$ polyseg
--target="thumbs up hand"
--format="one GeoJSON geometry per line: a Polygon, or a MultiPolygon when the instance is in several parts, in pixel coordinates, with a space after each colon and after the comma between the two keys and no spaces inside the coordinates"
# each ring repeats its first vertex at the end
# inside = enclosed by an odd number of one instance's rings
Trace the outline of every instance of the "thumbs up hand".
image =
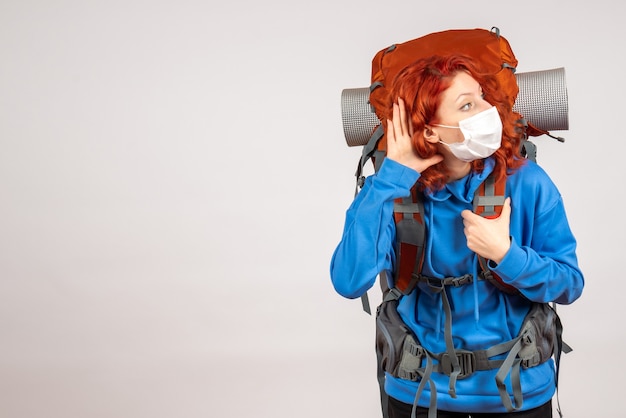
{"type": "Polygon", "coordinates": [[[469,210],[464,210],[461,214],[463,220],[468,249],[489,260],[500,263],[510,248],[510,221],[511,209],[510,198],[506,198],[500,216],[494,219],[488,219],[476,214],[469,210]]]}

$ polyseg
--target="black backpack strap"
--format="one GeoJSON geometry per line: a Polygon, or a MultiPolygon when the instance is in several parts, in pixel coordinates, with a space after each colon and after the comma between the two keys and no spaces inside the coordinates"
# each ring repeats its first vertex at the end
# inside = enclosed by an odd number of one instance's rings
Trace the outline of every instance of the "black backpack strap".
{"type": "MultiPolygon", "coordinates": [[[[389,418],[388,411],[388,403],[389,397],[384,388],[385,380],[385,371],[383,367],[382,353],[377,349],[376,351],[377,357],[377,379],[379,386],[380,399],[383,418],[389,418]]],[[[388,289],[383,292],[383,301],[386,302],[394,300],[399,300],[402,294],[394,292],[394,289],[388,289]]],[[[386,281],[386,273],[382,272],[380,276],[380,282],[386,281]]],[[[378,309],[382,309],[380,305],[378,309]]]]}
{"type": "Polygon", "coordinates": [[[526,158],[533,161],[536,161],[537,149],[536,145],[532,142],[526,139],[524,139],[521,144],[521,154],[526,158]]]}
{"type": "Polygon", "coordinates": [[[375,171],[378,171],[384,157],[384,153],[378,150],[377,147],[378,143],[384,134],[384,130],[381,123],[375,130],[370,137],[366,145],[363,146],[361,157],[358,163],[355,175],[356,179],[355,196],[356,196],[363,185],[365,179],[363,175],[364,168],[369,159],[373,159],[374,161],[375,171]]]}

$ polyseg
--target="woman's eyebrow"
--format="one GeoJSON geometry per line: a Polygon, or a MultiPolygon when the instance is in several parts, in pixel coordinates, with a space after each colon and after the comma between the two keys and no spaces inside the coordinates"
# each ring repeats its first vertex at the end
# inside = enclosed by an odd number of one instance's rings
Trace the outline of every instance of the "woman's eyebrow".
{"type": "MultiPolygon", "coordinates": [[[[466,96],[471,96],[475,93],[473,92],[462,92],[464,93],[460,93],[455,100],[456,103],[466,96]]],[[[482,87],[479,86],[477,92],[478,94],[482,94],[483,92],[482,87]]]]}
{"type": "Polygon", "coordinates": [[[455,102],[458,102],[462,100],[465,96],[470,96],[474,94],[470,92],[465,92],[467,93],[460,93],[455,100],[455,102]]]}

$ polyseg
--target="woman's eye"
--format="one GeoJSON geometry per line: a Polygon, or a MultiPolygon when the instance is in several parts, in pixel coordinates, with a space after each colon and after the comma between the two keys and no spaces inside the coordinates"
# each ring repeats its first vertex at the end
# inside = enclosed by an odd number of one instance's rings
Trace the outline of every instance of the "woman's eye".
{"type": "Polygon", "coordinates": [[[472,103],[467,103],[463,105],[460,109],[460,110],[465,111],[470,110],[472,106],[472,103]]]}

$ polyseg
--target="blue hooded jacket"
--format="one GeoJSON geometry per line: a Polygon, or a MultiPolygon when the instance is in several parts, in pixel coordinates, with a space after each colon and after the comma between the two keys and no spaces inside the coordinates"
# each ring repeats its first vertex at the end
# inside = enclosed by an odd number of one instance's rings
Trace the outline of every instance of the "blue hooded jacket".
{"type": "MultiPolygon", "coordinates": [[[[504,282],[517,288],[524,297],[503,293],[485,280],[475,280],[469,285],[446,289],[452,310],[452,332],[455,349],[482,350],[516,337],[530,306],[530,301],[570,304],[580,296],[584,285],[583,275],[578,266],[575,240],[568,223],[561,195],[545,171],[532,161],[527,162],[507,178],[505,194],[511,198],[511,216],[510,225],[511,247],[499,264],[490,263],[490,267],[504,282]]],[[[395,223],[393,219],[394,199],[407,196],[419,177],[419,172],[386,158],[377,173],[368,177],[346,214],[343,236],[333,255],[331,263],[331,280],[337,292],[346,298],[358,298],[371,288],[380,272],[393,270],[395,262],[395,223]]],[[[422,274],[434,278],[454,277],[470,273],[477,277],[480,270],[476,254],[467,248],[461,212],[471,208],[475,190],[493,170],[494,161],[490,158],[485,161],[485,169],[480,173],[473,172],[435,192],[426,194],[424,201],[424,220],[427,232],[422,274]]],[[[496,369],[475,372],[470,376],[456,382],[456,399],[448,393],[449,376],[433,372],[439,410],[464,412],[506,412],[495,382],[496,369]]],[[[440,293],[433,293],[421,284],[416,290],[400,299],[397,311],[425,348],[434,353],[446,352],[444,337],[444,312],[440,293]]],[[[535,408],[549,401],[555,393],[554,362],[550,360],[538,366],[520,370],[524,410],[535,408]]],[[[414,402],[418,384],[386,374],[385,391],[389,396],[409,404],[414,402]]],[[[417,404],[428,408],[432,389],[427,385],[417,404]]]]}

